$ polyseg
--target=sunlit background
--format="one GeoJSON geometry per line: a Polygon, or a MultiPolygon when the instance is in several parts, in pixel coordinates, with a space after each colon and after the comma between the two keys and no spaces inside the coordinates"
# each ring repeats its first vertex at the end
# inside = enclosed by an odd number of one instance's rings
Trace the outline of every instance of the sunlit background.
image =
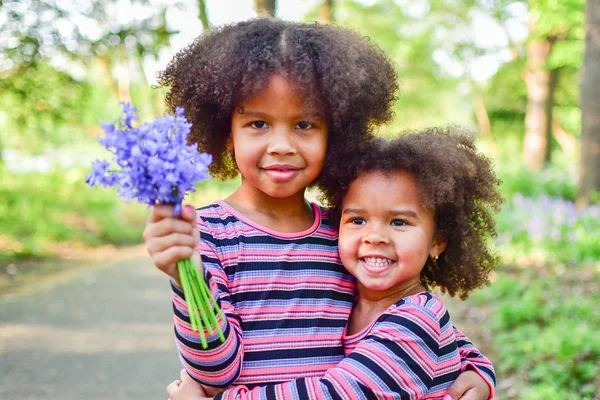
{"type": "MultiPolygon", "coordinates": [[[[395,106],[395,120],[377,133],[388,137],[404,130],[435,125],[461,124],[476,133],[481,150],[494,159],[507,202],[498,218],[499,235],[496,244],[504,264],[492,278],[493,284],[455,307],[460,326],[494,360],[499,378],[499,399],[599,399],[600,391],[600,209],[597,183],[581,176],[598,176],[600,151],[587,154],[580,140],[587,135],[591,143],[598,143],[599,131],[582,132],[581,73],[584,57],[585,0],[328,0],[278,0],[274,16],[287,20],[331,22],[358,31],[380,46],[396,65],[400,82],[400,97],[395,106]]],[[[131,101],[138,109],[142,122],[164,112],[164,91],[156,86],[156,75],[178,51],[208,28],[269,14],[268,1],[234,0],[105,0],[51,1],[0,1],[0,291],[11,291],[33,276],[53,273],[37,267],[51,260],[85,260],[115,254],[141,242],[141,234],[148,212],[144,206],[123,204],[112,190],[89,189],[83,182],[93,160],[106,155],[95,139],[101,132],[99,121],[113,121],[119,114],[118,101],[131,101]]],[[[188,201],[199,206],[229,194],[238,181],[202,183],[188,201]]],[[[590,72],[600,64],[600,59],[590,59],[590,72]]]]}

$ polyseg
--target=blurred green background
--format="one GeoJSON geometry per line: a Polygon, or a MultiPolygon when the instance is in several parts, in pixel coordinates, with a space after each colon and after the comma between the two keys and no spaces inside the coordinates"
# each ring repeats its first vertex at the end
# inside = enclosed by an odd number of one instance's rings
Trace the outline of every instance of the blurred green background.
{"type": "MultiPolygon", "coordinates": [[[[163,90],[154,88],[156,74],[181,46],[212,26],[259,16],[339,24],[360,32],[382,48],[395,63],[400,79],[400,96],[392,125],[380,129],[381,136],[432,125],[463,124],[477,133],[482,151],[494,158],[507,202],[498,217],[499,234],[497,243],[504,265],[492,278],[492,285],[476,293],[460,310],[469,326],[460,326],[494,361],[499,378],[498,399],[600,399],[600,380],[600,186],[600,83],[600,43],[589,40],[586,47],[586,13],[588,29],[600,35],[600,3],[596,0],[537,0],[284,0],[227,1],[182,0],[176,1],[92,0],[73,2],[31,0],[0,2],[0,280],[13,281],[26,268],[30,274],[42,273],[46,260],[85,259],[99,249],[115,249],[138,244],[148,211],[144,206],[123,203],[112,190],[90,189],[83,182],[93,159],[106,156],[95,139],[101,132],[99,121],[113,121],[119,114],[118,101],[133,101],[142,122],[164,112],[163,90]]],[[[203,182],[188,201],[198,206],[229,194],[237,182],[203,182]]]]}

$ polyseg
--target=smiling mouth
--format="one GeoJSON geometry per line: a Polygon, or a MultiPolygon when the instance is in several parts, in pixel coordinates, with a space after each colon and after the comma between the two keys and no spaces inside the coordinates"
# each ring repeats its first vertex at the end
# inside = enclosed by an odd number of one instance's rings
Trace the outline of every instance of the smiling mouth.
{"type": "Polygon", "coordinates": [[[390,265],[394,262],[393,261],[387,258],[379,257],[363,257],[359,259],[364,263],[372,267],[381,268],[381,267],[385,267],[390,265]]]}

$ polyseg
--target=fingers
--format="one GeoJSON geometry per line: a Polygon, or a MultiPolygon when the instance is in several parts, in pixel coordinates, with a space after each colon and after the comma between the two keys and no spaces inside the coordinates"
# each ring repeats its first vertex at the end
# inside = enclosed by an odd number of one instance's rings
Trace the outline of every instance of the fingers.
{"type": "Polygon", "coordinates": [[[179,233],[191,235],[197,230],[194,223],[171,217],[167,217],[153,222],[148,222],[144,230],[143,235],[144,240],[148,240],[154,237],[158,237],[173,233],[179,233]]]}
{"type": "Polygon", "coordinates": [[[194,248],[196,244],[194,237],[190,234],[176,233],[172,233],[165,236],[155,237],[148,239],[146,243],[146,247],[148,251],[151,255],[155,253],[162,252],[170,248],[179,246],[184,247],[194,248]]]}
{"type": "Polygon", "coordinates": [[[187,381],[189,379],[191,379],[185,369],[182,369],[180,372],[180,378],[182,382],[187,381]]]}
{"type": "Polygon", "coordinates": [[[195,208],[189,205],[187,205],[183,207],[182,212],[182,218],[187,221],[194,222],[195,224],[196,220],[196,212],[195,208]]]}
{"type": "Polygon", "coordinates": [[[181,383],[181,381],[177,380],[174,381],[168,385],[166,390],[170,400],[171,399],[174,397],[174,396],[181,383]]]}
{"type": "Polygon", "coordinates": [[[172,269],[176,270],[175,267],[178,261],[187,259],[191,257],[194,252],[193,248],[185,246],[176,246],[159,253],[155,253],[152,257],[154,264],[162,271],[172,276],[177,279],[179,274],[174,275],[172,269]]]}
{"type": "Polygon", "coordinates": [[[195,249],[200,240],[200,235],[196,223],[196,211],[192,206],[186,205],[182,210],[182,218],[177,218],[173,217],[173,206],[161,204],[153,207],[143,233],[143,238],[148,252],[157,268],[178,281],[179,277],[178,271],[176,265],[178,261],[192,257],[195,249]]]}
{"type": "MultiPolygon", "coordinates": [[[[159,204],[152,207],[152,210],[148,219],[148,222],[151,223],[159,221],[165,218],[174,218],[174,206],[165,204],[159,204]]],[[[182,209],[181,217],[187,221],[195,221],[196,214],[194,206],[188,205],[184,205],[182,209]]]]}
{"type": "Polygon", "coordinates": [[[163,204],[159,204],[152,207],[152,210],[149,217],[148,222],[156,222],[164,218],[173,217],[174,206],[170,205],[163,204]]]}
{"type": "Polygon", "coordinates": [[[461,373],[454,383],[450,387],[444,400],[488,400],[490,392],[489,388],[483,379],[475,371],[466,371],[461,373]]]}

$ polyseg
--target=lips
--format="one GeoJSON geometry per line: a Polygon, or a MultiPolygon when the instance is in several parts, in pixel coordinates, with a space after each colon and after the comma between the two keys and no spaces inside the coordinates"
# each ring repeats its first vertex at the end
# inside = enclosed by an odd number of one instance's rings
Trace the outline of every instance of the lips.
{"type": "Polygon", "coordinates": [[[280,183],[286,182],[291,180],[298,174],[301,169],[295,166],[287,164],[273,164],[275,165],[270,165],[263,168],[267,175],[274,181],[280,183]]]}

